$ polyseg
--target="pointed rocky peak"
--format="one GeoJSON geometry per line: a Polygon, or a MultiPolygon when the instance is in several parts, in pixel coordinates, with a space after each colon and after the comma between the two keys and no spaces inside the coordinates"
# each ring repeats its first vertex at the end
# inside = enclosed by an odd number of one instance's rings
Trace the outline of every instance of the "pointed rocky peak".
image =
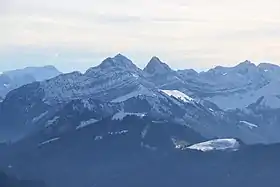
{"type": "Polygon", "coordinates": [[[237,74],[244,75],[257,76],[258,72],[258,69],[256,65],[250,61],[248,60],[245,61],[240,63],[236,66],[233,68],[232,68],[234,72],[239,73],[237,74]]]}
{"type": "Polygon", "coordinates": [[[118,54],[113,58],[116,59],[122,60],[126,60],[130,61],[128,58],[120,53],[118,54]]]}
{"type": "Polygon", "coordinates": [[[114,57],[110,57],[104,60],[99,66],[101,68],[110,68],[115,67],[127,69],[138,69],[136,65],[129,59],[123,55],[121,54],[119,54],[114,57]]]}
{"type": "Polygon", "coordinates": [[[245,64],[251,64],[253,63],[249,60],[246,60],[243,62],[240,63],[243,64],[241,63],[245,64]]]}
{"type": "Polygon", "coordinates": [[[172,72],[172,70],[168,65],[164,63],[157,57],[152,57],[152,58],[144,69],[144,73],[145,72],[152,75],[158,75],[165,74],[171,72],[172,72]]]}
{"type": "Polygon", "coordinates": [[[141,70],[129,59],[123,55],[121,54],[119,54],[113,57],[109,57],[102,61],[102,63],[96,67],[93,67],[87,70],[85,74],[85,75],[92,76],[92,75],[97,73],[98,75],[100,72],[101,71],[106,71],[113,72],[117,70],[120,71],[118,70],[133,72],[140,72],[141,70]]]}
{"type": "Polygon", "coordinates": [[[236,66],[234,67],[238,67],[237,68],[239,67],[244,68],[249,68],[256,67],[256,65],[250,61],[249,60],[245,60],[245,61],[240,63],[236,66]]]}

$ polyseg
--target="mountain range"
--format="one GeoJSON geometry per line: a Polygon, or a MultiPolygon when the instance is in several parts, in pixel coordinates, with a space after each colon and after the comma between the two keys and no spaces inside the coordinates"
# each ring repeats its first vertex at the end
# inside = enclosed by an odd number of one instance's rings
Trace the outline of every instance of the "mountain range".
{"type": "MultiPolygon", "coordinates": [[[[51,187],[102,186],[173,186],[177,180],[177,186],[185,186],[184,179],[188,178],[190,186],[262,186],[267,183],[274,187],[280,184],[274,173],[279,172],[277,160],[280,138],[278,134],[280,130],[280,67],[272,64],[261,64],[257,66],[249,61],[243,62],[234,67],[217,67],[205,72],[197,72],[193,70],[174,70],[157,57],[153,57],[142,71],[125,56],[119,54],[114,57],[107,58],[98,66],[89,68],[85,73],[75,72],[63,74],[54,68],[44,67],[38,75],[32,75],[34,79],[3,94],[3,99],[0,103],[0,165],[0,169],[21,177],[36,180],[44,179],[51,187]],[[263,158],[267,158],[265,170],[257,172],[264,165],[260,163],[253,165],[263,158]],[[248,177],[248,182],[244,184],[244,175],[248,177]],[[206,178],[202,182],[198,178],[206,178]],[[187,169],[188,167],[201,169],[187,169]]],[[[24,74],[16,71],[17,76],[24,74]]]]}
{"type": "MultiPolygon", "coordinates": [[[[90,112],[98,121],[105,115],[109,116],[121,111],[126,114],[140,114],[158,119],[162,119],[174,122],[189,127],[208,138],[225,137],[233,137],[241,139],[247,143],[274,143],[279,142],[278,130],[280,130],[278,114],[280,107],[278,107],[280,88],[278,75],[279,67],[271,64],[261,64],[257,66],[247,60],[232,68],[217,67],[206,72],[197,73],[193,70],[183,70],[175,71],[154,56],[142,71],[130,60],[119,53],[116,57],[105,59],[100,65],[90,68],[83,74],[79,72],[74,72],[66,74],[60,74],[53,68],[47,67],[45,74],[40,71],[40,75],[46,75],[40,79],[52,76],[56,73],[49,74],[49,68],[60,75],[44,81],[31,83],[9,92],[0,106],[0,112],[2,141],[7,139],[13,141],[19,139],[35,131],[42,130],[51,119],[61,119],[61,113],[71,112],[65,108],[74,103],[79,103],[83,106],[83,110],[101,110],[98,115],[90,112]],[[98,108],[95,102],[101,102],[100,106],[111,106],[103,108],[98,108]]],[[[90,120],[81,117],[80,121],[90,120]]]]}

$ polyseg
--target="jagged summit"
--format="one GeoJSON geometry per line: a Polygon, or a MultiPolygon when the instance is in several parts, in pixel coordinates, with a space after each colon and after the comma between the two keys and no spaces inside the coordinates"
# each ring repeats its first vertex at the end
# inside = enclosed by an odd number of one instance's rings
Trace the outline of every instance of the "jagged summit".
{"type": "Polygon", "coordinates": [[[145,72],[152,75],[159,75],[171,72],[172,70],[168,65],[162,62],[159,58],[154,56],[153,58],[152,56],[152,58],[144,69],[144,73],[145,72]]]}
{"type": "Polygon", "coordinates": [[[243,62],[240,63],[247,64],[251,64],[253,63],[249,60],[246,60],[243,62]]]}
{"type": "Polygon", "coordinates": [[[96,73],[97,71],[104,70],[108,70],[108,71],[112,69],[121,69],[131,71],[139,71],[139,68],[129,59],[125,56],[121,54],[117,54],[117,55],[113,57],[109,57],[102,61],[101,64],[96,67],[93,67],[87,70],[85,74],[87,75],[91,75],[92,73],[96,73]]]}
{"type": "Polygon", "coordinates": [[[248,60],[246,60],[240,63],[236,66],[234,67],[257,67],[255,64],[248,60]]]}
{"type": "Polygon", "coordinates": [[[137,68],[137,66],[129,59],[125,56],[121,54],[117,54],[114,58],[110,57],[104,60],[99,66],[99,67],[104,68],[112,67],[129,68],[137,68]]]}
{"type": "Polygon", "coordinates": [[[118,55],[115,55],[114,59],[115,58],[128,59],[127,57],[120,53],[116,54],[118,55]]]}

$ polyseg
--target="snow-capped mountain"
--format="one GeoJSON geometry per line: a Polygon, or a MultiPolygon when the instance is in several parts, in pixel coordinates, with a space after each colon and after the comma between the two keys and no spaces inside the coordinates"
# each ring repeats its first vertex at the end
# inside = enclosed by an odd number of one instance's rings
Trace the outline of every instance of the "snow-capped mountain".
{"type": "Polygon", "coordinates": [[[266,142],[268,134],[263,134],[256,129],[250,130],[244,129],[236,124],[235,120],[231,119],[228,114],[214,107],[210,108],[211,105],[200,103],[180,91],[174,90],[142,90],[129,92],[125,95],[112,101],[102,101],[89,98],[78,99],[63,103],[46,103],[44,99],[43,89],[39,89],[39,83],[20,88],[26,88],[22,92],[26,94],[19,97],[17,92],[11,92],[2,104],[0,115],[1,121],[5,123],[1,125],[2,131],[2,138],[8,135],[13,140],[21,139],[33,132],[44,129],[50,130],[56,135],[66,131],[78,129],[106,118],[122,120],[125,116],[147,116],[153,121],[161,123],[164,122],[170,122],[190,128],[207,138],[224,137],[236,137],[242,139],[247,143],[266,142]],[[17,118],[13,118],[14,112],[17,112],[17,118]],[[26,101],[21,99],[26,97],[26,101]]]}
{"type": "Polygon", "coordinates": [[[151,76],[162,75],[167,74],[173,71],[168,65],[162,62],[161,61],[158,57],[152,57],[152,58],[144,69],[143,71],[150,75],[151,76]]]}
{"type": "Polygon", "coordinates": [[[4,72],[0,74],[0,97],[4,98],[6,94],[10,91],[26,84],[28,84],[37,81],[41,81],[49,79],[61,74],[55,67],[51,66],[45,66],[43,67],[29,67],[22,69],[20,69],[9,71],[4,72]]]}
{"type": "Polygon", "coordinates": [[[264,107],[275,108],[280,108],[279,92],[280,93],[279,86],[280,82],[279,79],[280,67],[276,65],[266,63],[262,63],[257,66],[248,60],[241,63],[234,67],[223,67],[219,66],[209,70],[209,71],[198,73],[192,69],[188,70],[182,70],[174,71],[167,65],[163,63],[157,58],[153,58],[144,70],[148,75],[149,80],[155,84],[159,89],[166,89],[179,90],[187,94],[197,98],[209,100],[217,105],[221,108],[226,110],[240,108],[240,109],[245,108],[259,99],[263,96],[264,107]]]}
{"type": "Polygon", "coordinates": [[[264,143],[279,142],[280,138],[271,135],[271,131],[278,129],[275,120],[269,123],[273,123],[273,129],[267,130],[264,123],[273,120],[273,117],[265,115],[266,119],[256,127],[245,125],[241,121],[251,121],[246,119],[249,115],[245,108],[240,111],[224,111],[219,102],[223,101],[223,105],[229,103],[221,97],[231,98],[231,103],[239,103],[233,98],[239,94],[243,95],[250,94],[251,101],[246,101],[250,106],[258,101],[259,97],[263,98],[258,106],[275,108],[266,101],[273,92],[266,93],[265,88],[272,83],[276,74],[268,76],[264,75],[269,71],[277,72],[277,66],[262,64],[258,66],[246,61],[233,68],[217,67],[207,72],[197,73],[193,70],[175,71],[156,57],[153,57],[144,70],[139,69],[131,60],[120,54],[117,56],[105,59],[100,65],[90,68],[84,74],[77,72],[62,74],[51,79],[26,85],[10,92],[0,106],[0,114],[2,134],[2,139],[8,138],[19,139],[35,131],[56,124],[57,128],[74,129],[86,126],[91,122],[99,121],[105,117],[112,117],[116,115],[118,119],[131,115],[142,116],[147,116],[155,121],[164,120],[186,126],[192,129],[208,139],[232,137],[238,138],[247,143],[264,143]],[[79,113],[69,110],[77,107],[72,102],[80,102],[79,113]],[[222,76],[231,77],[223,80],[222,76]],[[255,97],[251,96],[254,89],[255,97]],[[221,99],[216,102],[216,98],[221,99]],[[87,109],[92,107],[94,110],[87,109]],[[65,122],[68,126],[64,126],[65,122]]]}
{"type": "MultiPolygon", "coordinates": [[[[186,177],[189,186],[265,186],[278,186],[279,161],[279,145],[248,145],[259,143],[267,144],[280,142],[279,132],[280,128],[280,108],[274,100],[278,92],[278,66],[267,64],[256,66],[248,61],[231,68],[217,67],[206,72],[198,73],[193,70],[185,70],[175,71],[154,56],[143,71],[122,54],[113,57],[107,58],[98,66],[89,68],[85,73],[75,72],[59,75],[50,79],[24,85],[9,92],[0,104],[0,154],[0,168],[20,178],[41,178],[47,181],[50,187],[63,186],[75,187],[80,186],[90,187],[95,186],[135,186],[136,181],[139,186],[186,186],[186,177]],[[244,185],[244,180],[249,182],[244,185]]],[[[2,85],[12,78],[3,74],[2,85]]]]}
{"type": "Polygon", "coordinates": [[[130,60],[123,56],[119,54],[113,58],[108,58],[103,61],[99,66],[91,68],[84,74],[77,72],[69,73],[71,74],[62,75],[50,80],[42,82],[40,85],[40,89],[44,90],[45,95],[43,100],[50,102],[66,102],[75,99],[93,97],[97,99],[109,101],[115,99],[141,87],[153,88],[154,87],[153,83],[147,81],[144,77],[141,70],[134,65],[130,60]]]}
{"type": "Polygon", "coordinates": [[[153,57],[146,66],[143,71],[144,71],[146,77],[150,82],[154,83],[156,87],[160,89],[173,90],[179,90],[185,92],[188,88],[188,83],[183,79],[181,77],[178,73],[170,68],[167,64],[163,62],[157,57],[153,57]]]}
{"type": "MultiPolygon", "coordinates": [[[[245,108],[251,104],[255,102],[262,97],[264,97],[264,107],[275,108],[280,108],[280,104],[279,95],[280,91],[279,86],[279,73],[280,67],[275,65],[264,63],[257,66],[249,61],[245,61],[234,67],[223,67],[219,66],[206,72],[202,72],[197,75],[199,76],[194,76],[196,84],[196,88],[193,93],[195,93],[203,98],[208,100],[218,105],[220,108],[228,110],[228,109],[245,108]]],[[[181,72],[181,74],[185,74],[181,72]]]]}

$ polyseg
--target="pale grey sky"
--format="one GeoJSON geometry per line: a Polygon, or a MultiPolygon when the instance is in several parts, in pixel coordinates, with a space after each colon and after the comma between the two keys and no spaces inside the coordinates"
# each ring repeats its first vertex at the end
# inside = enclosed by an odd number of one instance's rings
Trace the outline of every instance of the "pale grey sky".
{"type": "Polygon", "coordinates": [[[181,69],[186,68],[205,69],[218,65],[231,66],[243,60],[249,59],[257,63],[266,61],[280,64],[280,0],[274,0],[148,0],[10,0],[0,0],[0,71],[28,66],[39,66],[49,64],[53,64],[63,71],[70,71],[74,69],[83,70],[91,66],[96,65],[104,58],[118,53],[122,53],[132,59],[138,66],[143,67],[152,56],[158,56],[172,67],[181,69]]]}

